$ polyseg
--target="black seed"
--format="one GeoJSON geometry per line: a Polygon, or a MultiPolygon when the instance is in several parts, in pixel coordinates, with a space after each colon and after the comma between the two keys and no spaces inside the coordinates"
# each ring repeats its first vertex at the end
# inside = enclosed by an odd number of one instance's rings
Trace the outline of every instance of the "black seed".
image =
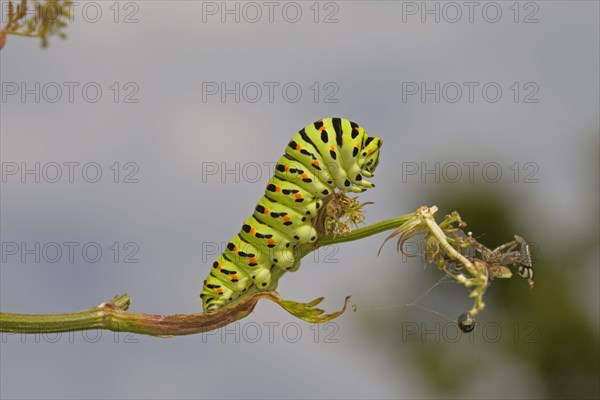
{"type": "Polygon", "coordinates": [[[468,333],[474,330],[476,326],[476,322],[474,318],[468,313],[462,313],[458,318],[458,325],[462,332],[467,333],[468,333]]]}

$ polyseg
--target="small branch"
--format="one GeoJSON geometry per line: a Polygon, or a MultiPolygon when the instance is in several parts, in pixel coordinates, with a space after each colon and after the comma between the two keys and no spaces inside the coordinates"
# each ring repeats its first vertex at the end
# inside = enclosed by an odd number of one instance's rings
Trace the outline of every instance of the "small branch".
{"type": "Polygon", "coordinates": [[[103,329],[159,336],[165,336],[184,335],[204,332],[219,328],[246,316],[252,311],[260,298],[272,296],[269,292],[255,294],[233,307],[222,308],[222,311],[183,315],[179,314],[167,316],[131,313],[125,311],[130,301],[129,297],[125,294],[114,298],[111,302],[104,303],[85,311],[74,313],[39,315],[35,314],[22,314],[0,313],[0,331],[7,332],[32,333],[75,331],[89,329],[103,329]]]}
{"type": "MultiPolygon", "coordinates": [[[[126,294],[117,296],[110,301],[81,312],[58,314],[30,314],[0,313],[0,331],[20,333],[61,332],[91,329],[103,329],[165,337],[200,333],[220,328],[245,317],[251,313],[259,300],[264,298],[275,302],[294,315],[308,322],[324,322],[339,316],[346,309],[348,298],[343,309],[337,312],[322,315],[323,311],[314,307],[323,299],[317,299],[308,303],[300,303],[284,300],[274,291],[260,291],[255,287],[251,287],[246,295],[215,311],[192,314],[177,314],[167,316],[126,312],[130,304],[130,299],[126,294]]],[[[301,258],[322,246],[357,240],[398,227],[415,215],[409,214],[365,227],[339,237],[323,240],[317,245],[304,245],[300,250],[301,258]]],[[[275,270],[272,275],[275,283],[285,271],[275,270]]]]}
{"type": "Polygon", "coordinates": [[[330,314],[324,314],[323,310],[315,308],[324,298],[319,298],[308,303],[300,303],[282,299],[276,292],[257,292],[234,305],[225,307],[215,311],[192,314],[178,314],[167,316],[131,313],[125,311],[130,301],[129,297],[125,294],[116,297],[111,301],[81,312],[60,314],[20,314],[4,313],[0,314],[0,328],[1,332],[30,333],[64,332],[91,329],[103,329],[165,337],[194,334],[210,331],[225,326],[250,314],[256,305],[259,299],[263,298],[275,302],[292,314],[308,322],[317,323],[325,322],[340,316],[346,309],[349,298],[346,298],[344,306],[341,310],[330,314]]]}
{"type": "MultiPolygon", "coordinates": [[[[251,313],[260,299],[267,299],[276,303],[296,317],[311,323],[321,323],[336,318],[344,312],[348,304],[348,298],[340,311],[328,314],[316,307],[324,298],[320,298],[307,303],[301,303],[282,299],[275,290],[278,281],[285,272],[279,269],[272,269],[272,285],[265,290],[252,286],[239,298],[216,310],[197,314],[179,314],[167,316],[126,312],[131,300],[127,295],[116,296],[111,301],[81,312],[49,315],[0,313],[0,331],[25,333],[58,332],[92,329],[104,329],[166,337],[199,333],[217,329],[245,317],[251,313]]],[[[457,213],[450,214],[438,225],[433,217],[438,208],[423,206],[412,213],[373,224],[336,237],[326,237],[315,244],[299,246],[297,255],[300,259],[320,247],[357,240],[392,229],[397,229],[384,241],[399,236],[398,248],[401,252],[403,244],[410,237],[425,233],[425,253],[429,262],[437,264],[442,271],[470,290],[469,296],[475,300],[468,314],[471,319],[484,308],[483,296],[490,280],[494,278],[506,278],[511,276],[510,272],[502,263],[519,266],[519,274],[533,282],[533,273],[527,243],[521,237],[492,251],[452,225],[465,226],[457,213]],[[461,232],[465,239],[447,237],[446,232],[461,232]],[[511,251],[516,245],[522,245],[519,252],[511,251]],[[475,255],[467,255],[466,250],[475,250],[475,255]]]]}
{"type": "Polygon", "coordinates": [[[352,241],[364,238],[392,229],[397,228],[413,218],[415,213],[411,213],[377,223],[358,229],[339,237],[328,239],[324,239],[320,241],[318,247],[352,241]]]}

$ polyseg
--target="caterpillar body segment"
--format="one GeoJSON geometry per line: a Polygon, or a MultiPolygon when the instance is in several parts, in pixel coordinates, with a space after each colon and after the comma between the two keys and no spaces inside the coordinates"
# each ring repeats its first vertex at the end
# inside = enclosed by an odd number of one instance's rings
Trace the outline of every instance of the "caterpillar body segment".
{"type": "Polygon", "coordinates": [[[243,267],[246,272],[258,268],[271,266],[267,257],[262,257],[260,250],[248,241],[243,238],[239,233],[227,244],[226,248],[221,257],[227,261],[236,265],[243,267]]]}
{"type": "Polygon", "coordinates": [[[253,214],[243,223],[241,231],[228,243],[224,252],[213,264],[209,275],[205,280],[201,296],[204,310],[209,311],[223,306],[237,298],[252,286],[265,290],[271,290],[278,283],[272,279],[271,272],[273,268],[289,271],[296,271],[301,264],[294,251],[298,245],[316,242],[318,235],[312,223],[323,204],[323,199],[332,194],[336,189],[353,192],[361,192],[375,186],[365,178],[371,178],[378,164],[382,139],[368,136],[361,126],[344,118],[326,118],[306,126],[293,136],[276,166],[274,175],[267,183],[264,196],[258,201],[253,214]]]}
{"type": "Polygon", "coordinates": [[[311,166],[306,166],[301,163],[288,154],[284,154],[278,161],[275,167],[275,176],[281,180],[285,180],[313,194],[313,196],[321,198],[333,193],[334,185],[334,180],[328,174],[322,170],[318,170],[311,166]]]}
{"type": "Polygon", "coordinates": [[[214,277],[218,279],[227,287],[237,292],[241,291],[250,285],[248,273],[232,260],[230,258],[223,254],[213,264],[213,269],[211,273],[214,277]]]}
{"type": "Polygon", "coordinates": [[[313,243],[317,238],[317,232],[312,226],[312,219],[304,213],[299,212],[273,200],[271,200],[265,195],[259,201],[255,209],[254,215],[258,219],[283,233],[295,241],[302,244],[309,243],[313,243]]]}
{"type": "Polygon", "coordinates": [[[245,239],[253,242],[260,251],[258,258],[260,260],[265,260],[270,263],[271,267],[276,267],[283,270],[288,270],[295,264],[295,258],[293,252],[294,248],[289,238],[278,231],[273,229],[266,224],[257,219],[253,216],[246,220],[239,235],[245,239]]]}
{"type": "Polygon", "coordinates": [[[316,197],[310,192],[290,182],[281,179],[274,175],[269,181],[265,193],[268,193],[269,198],[286,205],[300,213],[303,213],[313,218],[322,204],[322,200],[316,197]]]}

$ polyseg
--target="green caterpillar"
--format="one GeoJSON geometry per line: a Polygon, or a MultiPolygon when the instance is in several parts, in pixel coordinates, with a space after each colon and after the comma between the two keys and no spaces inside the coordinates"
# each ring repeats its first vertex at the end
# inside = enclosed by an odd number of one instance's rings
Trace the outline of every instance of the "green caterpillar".
{"type": "Polygon", "coordinates": [[[274,176],[269,180],[263,197],[258,201],[253,214],[243,223],[241,231],[227,244],[226,249],[213,264],[210,274],[205,281],[201,295],[204,311],[216,309],[230,302],[254,285],[259,289],[268,289],[272,282],[271,269],[276,268],[288,271],[296,271],[300,265],[300,260],[295,258],[294,250],[297,245],[316,242],[318,235],[312,223],[325,197],[333,194],[335,189],[352,192],[361,192],[375,186],[364,178],[371,178],[378,164],[382,139],[368,136],[358,124],[342,118],[326,118],[306,126],[293,137],[276,166],[274,176]]]}

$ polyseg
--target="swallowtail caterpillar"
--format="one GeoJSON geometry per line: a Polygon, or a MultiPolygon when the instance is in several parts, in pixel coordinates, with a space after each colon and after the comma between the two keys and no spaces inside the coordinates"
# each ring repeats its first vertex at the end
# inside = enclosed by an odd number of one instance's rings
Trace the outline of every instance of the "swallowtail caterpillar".
{"type": "Polygon", "coordinates": [[[296,271],[300,265],[300,260],[295,258],[295,246],[316,242],[318,235],[312,223],[323,203],[323,199],[338,190],[353,192],[362,192],[375,186],[365,178],[371,178],[378,164],[382,139],[375,137],[370,137],[360,125],[343,118],[325,118],[306,126],[293,136],[276,166],[274,175],[268,182],[264,195],[258,202],[252,215],[243,223],[241,231],[228,242],[226,249],[213,264],[209,275],[205,281],[201,295],[204,311],[214,310],[228,304],[254,285],[259,289],[266,289],[272,286],[272,269],[277,268],[287,271],[296,271]]]}

